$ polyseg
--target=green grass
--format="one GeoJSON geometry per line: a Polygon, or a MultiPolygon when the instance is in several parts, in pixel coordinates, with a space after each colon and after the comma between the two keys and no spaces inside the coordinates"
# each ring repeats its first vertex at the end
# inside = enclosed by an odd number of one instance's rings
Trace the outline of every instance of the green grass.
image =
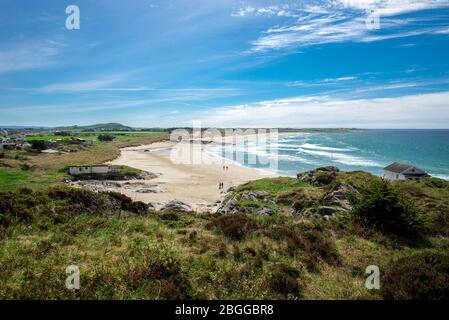
{"type": "Polygon", "coordinates": [[[276,178],[266,178],[253,181],[240,186],[237,189],[237,191],[251,190],[256,191],[269,191],[275,194],[277,193],[286,191],[298,188],[308,187],[310,184],[303,182],[299,182],[297,179],[288,177],[278,177],[276,178]]]}
{"type": "Polygon", "coordinates": [[[73,138],[79,138],[87,140],[97,140],[99,134],[106,134],[117,135],[116,139],[123,141],[132,141],[133,138],[140,137],[154,137],[159,136],[164,134],[163,132],[147,131],[100,131],[92,132],[72,131],[73,136],[65,136],[49,135],[44,133],[31,136],[27,136],[25,139],[28,141],[39,140],[44,141],[55,140],[59,139],[65,141],[70,140],[73,138]]]}
{"type": "Polygon", "coordinates": [[[81,138],[87,140],[97,140],[97,136],[96,135],[82,136],[77,135],[73,136],[63,136],[49,135],[39,136],[41,135],[38,135],[34,136],[29,136],[25,137],[26,141],[31,141],[35,140],[42,141],[47,141],[54,140],[52,141],[58,140],[67,141],[72,139],[73,138],[81,138]]]}
{"type": "Polygon", "coordinates": [[[25,186],[25,182],[26,182],[30,175],[28,172],[14,170],[10,170],[0,169],[0,190],[13,189],[14,189],[25,186]]]}
{"type": "MultiPolygon", "coordinates": [[[[184,298],[199,299],[382,299],[382,291],[365,289],[365,270],[368,265],[379,265],[382,274],[400,258],[414,256],[431,248],[436,252],[446,252],[449,242],[442,231],[436,235],[428,234],[428,243],[424,246],[411,242],[403,242],[356,223],[345,214],[327,221],[276,214],[270,217],[247,214],[244,219],[234,215],[225,216],[155,212],[139,216],[125,210],[106,196],[85,191],[56,193],[58,198],[44,190],[38,193],[9,195],[0,193],[0,209],[10,206],[10,200],[17,202],[5,219],[0,215],[0,264],[2,268],[0,275],[0,295],[6,299],[180,299],[184,298]],[[73,263],[81,269],[81,288],[78,292],[65,289],[65,268],[73,263]]],[[[284,192],[301,188],[322,189],[298,183],[288,177],[258,180],[237,188],[235,192],[256,191],[284,192]]],[[[405,186],[414,192],[413,196],[429,192],[435,197],[447,197],[449,190],[443,189],[434,194],[425,184],[411,185],[405,186]]]]}

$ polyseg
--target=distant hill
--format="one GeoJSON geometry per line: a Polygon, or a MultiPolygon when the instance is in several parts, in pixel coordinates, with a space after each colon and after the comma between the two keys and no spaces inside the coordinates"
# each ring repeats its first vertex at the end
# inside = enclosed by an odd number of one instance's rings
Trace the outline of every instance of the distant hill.
{"type": "Polygon", "coordinates": [[[54,129],[65,130],[84,130],[105,131],[126,131],[133,130],[133,128],[131,127],[125,126],[119,123],[107,123],[103,124],[97,124],[82,126],[76,126],[78,125],[66,127],[60,127],[54,129]]]}

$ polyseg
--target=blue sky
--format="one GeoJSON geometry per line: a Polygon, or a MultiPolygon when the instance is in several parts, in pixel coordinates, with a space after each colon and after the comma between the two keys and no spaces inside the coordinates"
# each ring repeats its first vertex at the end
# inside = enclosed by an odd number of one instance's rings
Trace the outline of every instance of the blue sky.
{"type": "Polygon", "coordinates": [[[352,127],[375,128],[449,128],[449,0],[386,0],[256,1],[210,0],[56,1],[0,0],[0,125],[79,125],[113,121],[139,127],[172,126],[188,126],[199,120],[205,126],[232,127],[352,127]],[[67,30],[65,25],[67,5],[78,5],[81,15],[81,30],[67,30]],[[371,9],[379,18],[379,28],[370,28],[365,24],[371,9]]]}

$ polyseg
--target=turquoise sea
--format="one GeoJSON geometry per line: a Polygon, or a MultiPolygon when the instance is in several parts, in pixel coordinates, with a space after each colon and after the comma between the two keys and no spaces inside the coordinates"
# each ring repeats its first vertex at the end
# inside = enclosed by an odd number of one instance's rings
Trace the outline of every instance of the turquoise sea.
{"type": "Polygon", "coordinates": [[[257,143],[251,140],[220,148],[216,148],[212,151],[217,155],[231,159],[242,165],[269,170],[273,168],[266,164],[270,158],[277,158],[277,167],[273,169],[281,175],[293,176],[300,172],[312,169],[319,166],[334,165],[345,171],[364,170],[381,176],[383,167],[393,162],[409,163],[425,170],[432,175],[445,179],[449,179],[449,130],[408,130],[362,130],[331,132],[303,132],[290,135],[280,135],[277,140],[269,139],[257,143]],[[256,155],[258,159],[256,163],[252,160],[256,155]]]}

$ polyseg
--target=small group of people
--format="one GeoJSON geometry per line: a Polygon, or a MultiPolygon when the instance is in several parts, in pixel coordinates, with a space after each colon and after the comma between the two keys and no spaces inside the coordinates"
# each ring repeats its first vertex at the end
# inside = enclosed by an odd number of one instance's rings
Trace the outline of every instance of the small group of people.
{"type": "Polygon", "coordinates": [[[225,189],[224,188],[224,182],[219,182],[219,190],[225,189]]]}
{"type": "Polygon", "coordinates": [[[228,171],[228,166],[223,166],[223,170],[226,171],[228,171]]]}

